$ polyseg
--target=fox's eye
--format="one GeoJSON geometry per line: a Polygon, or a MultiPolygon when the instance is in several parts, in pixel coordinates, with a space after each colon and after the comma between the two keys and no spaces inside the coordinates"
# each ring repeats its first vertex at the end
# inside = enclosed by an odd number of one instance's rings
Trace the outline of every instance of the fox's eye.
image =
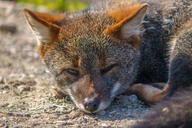
{"type": "Polygon", "coordinates": [[[65,69],[65,73],[66,72],[71,75],[76,76],[80,75],[79,74],[79,71],[72,69],[65,69]]]}
{"type": "Polygon", "coordinates": [[[119,64],[113,64],[105,68],[100,71],[102,75],[103,74],[104,74],[108,72],[114,68],[114,67],[118,65],[119,64]]]}

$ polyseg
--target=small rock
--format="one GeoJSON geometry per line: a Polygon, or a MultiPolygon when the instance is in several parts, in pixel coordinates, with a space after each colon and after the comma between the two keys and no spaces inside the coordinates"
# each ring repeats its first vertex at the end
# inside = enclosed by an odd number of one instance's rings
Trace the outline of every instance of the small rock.
{"type": "Polygon", "coordinates": [[[85,117],[83,121],[85,123],[87,123],[88,121],[85,117]]]}
{"type": "Polygon", "coordinates": [[[17,88],[21,94],[23,91],[30,91],[30,87],[23,85],[18,86],[17,88]]]}
{"type": "Polygon", "coordinates": [[[130,106],[131,105],[134,98],[134,96],[132,99],[132,96],[128,96],[123,95],[119,96],[119,104],[123,105],[124,106],[130,106]]]}
{"type": "Polygon", "coordinates": [[[57,107],[56,110],[56,112],[61,112],[65,110],[65,108],[63,107],[57,107]]]}
{"type": "Polygon", "coordinates": [[[52,114],[54,115],[50,115],[49,118],[52,119],[58,119],[58,115],[56,114],[52,114]]]}
{"type": "Polygon", "coordinates": [[[5,104],[0,105],[2,107],[6,107],[10,104],[9,103],[5,103],[5,104]]]}
{"type": "Polygon", "coordinates": [[[109,116],[108,114],[109,118],[112,118],[114,116],[110,114],[109,116]]]}
{"type": "Polygon", "coordinates": [[[4,78],[0,76],[0,84],[4,84],[4,78]]]}
{"type": "Polygon", "coordinates": [[[111,115],[117,112],[115,111],[111,111],[110,113],[111,115]]]}
{"type": "Polygon", "coordinates": [[[100,111],[98,114],[102,116],[106,114],[107,113],[103,110],[104,111],[100,111]]]}
{"type": "Polygon", "coordinates": [[[13,116],[14,114],[10,112],[6,114],[10,115],[8,116],[13,116]]]}
{"type": "Polygon", "coordinates": [[[25,115],[21,114],[19,114],[19,113],[15,115],[18,117],[23,117],[25,115]]]}
{"type": "Polygon", "coordinates": [[[0,127],[6,126],[5,125],[3,122],[1,125],[0,123],[0,127]]]}
{"type": "Polygon", "coordinates": [[[1,93],[5,94],[9,92],[8,90],[5,90],[1,93]]]}
{"type": "Polygon", "coordinates": [[[7,85],[3,85],[2,89],[9,89],[9,86],[7,85]]]}
{"type": "Polygon", "coordinates": [[[29,114],[25,114],[26,117],[31,117],[31,115],[29,114]]]}
{"type": "Polygon", "coordinates": [[[2,120],[5,121],[6,121],[6,117],[2,117],[2,120]]]}
{"type": "Polygon", "coordinates": [[[104,123],[101,123],[100,126],[104,127],[108,127],[108,124],[104,123]]]}
{"type": "Polygon", "coordinates": [[[20,128],[20,126],[14,126],[11,128],[20,128]]]}
{"type": "Polygon", "coordinates": [[[36,115],[32,115],[32,118],[39,118],[41,116],[38,114],[34,114],[36,115]]]}
{"type": "Polygon", "coordinates": [[[0,25],[0,31],[5,32],[9,32],[13,34],[16,33],[17,29],[16,25],[12,24],[4,24],[0,25]]]}

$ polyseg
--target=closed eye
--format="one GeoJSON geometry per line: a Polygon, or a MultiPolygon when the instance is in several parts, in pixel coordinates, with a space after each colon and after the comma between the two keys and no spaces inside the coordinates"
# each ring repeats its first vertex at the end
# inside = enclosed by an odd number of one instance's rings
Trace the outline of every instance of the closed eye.
{"type": "Polygon", "coordinates": [[[113,64],[109,66],[101,70],[100,69],[101,74],[104,74],[108,72],[114,68],[116,66],[118,66],[118,64],[113,64]]]}
{"type": "Polygon", "coordinates": [[[78,75],[79,77],[79,71],[78,71],[74,69],[65,69],[64,71],[69,74],[77,77],[78,75]]]}
{"type": "Polygon", "coordinates": [[[69,69],[64,69],[58,74],[55,76],[57,77],[64,73],[67,73],[68,74],[76,77],[79,76],[79,71],[74,69],[68,68],[69,69]]]}

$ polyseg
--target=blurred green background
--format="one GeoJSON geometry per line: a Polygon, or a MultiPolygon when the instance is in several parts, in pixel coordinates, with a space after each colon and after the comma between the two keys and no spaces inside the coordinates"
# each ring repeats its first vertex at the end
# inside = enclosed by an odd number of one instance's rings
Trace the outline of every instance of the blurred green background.
{"type": "Polygon", "coordinates": [[[78,0],[15,0],[17,4],[18,3],[22,3],[31,4],[35,6],[45,6],[49,9],[55,11],[68,11],[70,12],[78,10],[82,10],[86,8],[88,6],[89,2],[85,0],[86,1],[78,0]]]}

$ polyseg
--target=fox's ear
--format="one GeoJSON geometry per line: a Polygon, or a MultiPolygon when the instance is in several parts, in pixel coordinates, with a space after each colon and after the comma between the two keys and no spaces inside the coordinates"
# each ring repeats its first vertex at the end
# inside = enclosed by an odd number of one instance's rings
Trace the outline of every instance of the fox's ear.
{"type": "Polygon", "coordinates": [[[35,34],[40,44],[42,45],[53,42],[55,40],[59,37],[58,36],[60,30],[60,26],[59,26],[61,22],[64,18],[64,15],[60,15],[54,16],[49,14],[36,12],[28,10],[29,9],[24,9],[24,14],[27,21],[27,22],[35,34]]]}
{"type": "Polygon", "coordinates": [[[104,33],[115,38],[122,39],[128,39],[132,36],[141,34],[140,33],[140,26],[146,13],[147,7],[149,5],[145,4],[137,4],[139,5],[135,5],[128,8],[124,8],[117,10],[113,11],[109,11],[108,14],[116,23],[113,25],[112,25],[105,29],[104,33]]]}

